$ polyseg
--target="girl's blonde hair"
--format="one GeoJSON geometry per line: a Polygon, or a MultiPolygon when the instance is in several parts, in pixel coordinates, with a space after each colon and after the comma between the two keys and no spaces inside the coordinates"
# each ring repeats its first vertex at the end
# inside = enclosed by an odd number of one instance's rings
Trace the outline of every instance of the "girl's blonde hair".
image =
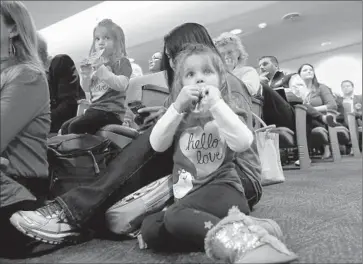
{"type": "Polygon", "coordinates": [[[177,97],[184,85],[182,81],[184,74],[184,66],[186,59],[193,55],[206,55],[211,59],[212,65],[216,70],[220,80],[220,85],[218,88],[220,89],[222,97],[227,104],[230,104],[231,100],[231,93],[226,81],[227,71],[225,65],[221,58],[219,54],[210,48],[204,45],[200,44],[193,44],[185,44],[181,51],[177,56],[174,61],[175,67],[175,75],[173,84],[170,95],[173,102],[175,101],[177,97]]]}
{"type": "Polygon", "coordinates": [[[229,32],[224,32],[218,37],[214,40],[214,43],[217,48],[222,47],[226,45],[231,44],[235,45],[236,49],[239,53],[240,54],[238,58],[239,64],[245,64],[248,58],[248,54],[240,38],[234,34],[233,34],[229,32]]]}
{"type": "Polygon", "coordinates": [[[127,56],[126,50],[125,37],[124,33],[121,27],[115,23],[110,19],[102,19],[104,20],[100,21],[94,29],[93,34],[93,41],[89,54],[90,55],[95,52],[95,32],[98,27],[103,27],[107,29],[111,36],[113,40],[115,48],[113,54],[109,57],[114,60],[118,60],[122,58],[127,56]]]}
{"type": "MultiPolygon", "coordinates": [[[[0,13],[6,26],[14,26],[18,34],[9,40],[10,49],[9,50],[9,58],[12,63],[12,74],[10,75],[18,76],[21,72],[24,66],[30,67],[33,70],[45,75],[41,60],[38,55],[37,48],[38,45],[36,28],[32,17],[23,3],[19,1],[1,1],[0,6],[0,13]],[[16,67],[21,65],[23,67],[16,67]]],[[[0,84],[4,84],[5,81],[2,79],[0,84]]],[[[2,73],[1,77],[5,77],[2,73]]]]}

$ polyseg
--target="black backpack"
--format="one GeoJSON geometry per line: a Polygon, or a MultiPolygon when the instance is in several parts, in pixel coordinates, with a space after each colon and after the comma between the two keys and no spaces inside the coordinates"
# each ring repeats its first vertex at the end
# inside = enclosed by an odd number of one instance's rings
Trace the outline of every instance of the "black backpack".
{"type": "Polygon", "coordinates": [[[70,134],[52,137],[48,141],[48,157],[50,182],[49,191],[49,199],[52,199],[78,186],[88,185],[97,180],[101,172],[106,168],[108,164],[121,150],[113,143],[109,139],[99,136],[88,134],[70,134]]]}

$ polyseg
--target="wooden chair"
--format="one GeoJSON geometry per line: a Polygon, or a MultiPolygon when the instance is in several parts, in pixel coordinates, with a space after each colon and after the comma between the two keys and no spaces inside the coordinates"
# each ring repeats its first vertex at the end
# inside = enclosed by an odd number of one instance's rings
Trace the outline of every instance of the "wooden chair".
{"type": "MultiPolygon", "coordinates": [[[[339,127],[332,127],[328,126],[328,132],[330,145],[332,152],[333,162],[337,162],[341,161],[342,157],[341,156],[339,145],[338,135],[338,131],[339,127]]],[[[333,110],[329,110],[328,109],[327,114],[332,115],[336,120],[336,118],[339,114],[337,111],[333,110]]]]}
{"type": "Polygon", "coordinates": [[[348,125],[349,132],[350,136],[350,142],[352,146],[352,148],[353,156],[358,158],[362,156],[361,153],[359,146],[359,127],[357,118],[355,113],[353,112],[352,111],[352,107],[350,103],[343,102],[344,120],[345,124],[348,125]]]}
{"type": "MultiPolygon", "coordinates": [[[[261,118],[262,116],[263,99],[259,97],[252,96],[252,112],[257,116],[261,118]]],[[[259,122],[256,120],[255,119],[252,125],[253,125],[254,130],[261,128],[261,122],[259,122]]]]}
{"type": "MultiPolygon", "coordinates": [[[[356,115],[353,113],[348,113],[347,116],[347,121],[349,129],[352,147],[353,152],[353,156],[357,158],[361,158],[362,156],[362,154],[359,145],[359,135],[363,134],[362,133],[362,126],[358,126],[358,121],[357,123],[356,115]]],[[[363,145],[361,147],[363,150],[363,145]]]]}
{"type": "MultiPolygon", "coordinates": [[[[288,140],[291,142],[295,142],[291,145],[280,144],[281,148],[293,148],[297,146],[300,165],[300,170],[305,170],[309,169],[311,165],[310,160],[307,141],[306,126],[306,107],[302,105],[298,104],[294,106],[295,110],[295,116],[296,136],[291,135],[291,139],[288,140]]],[[[261,123],[260,119],[262,115],[263,100],[259,98],[252,97],[252,110],[254,114],[253,128],[256,130],[261,128],[261,123]]]]}

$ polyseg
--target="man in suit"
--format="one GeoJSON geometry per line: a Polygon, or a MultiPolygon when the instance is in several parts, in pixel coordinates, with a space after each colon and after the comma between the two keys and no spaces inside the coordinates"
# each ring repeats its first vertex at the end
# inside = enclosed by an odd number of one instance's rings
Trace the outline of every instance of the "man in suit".
{"type": "Polygon", "coordinates": [[[337,100],[338,108],[338,112],[341,114],[337,117],[337,121],[343,124],[348,128],[348,124],[346,123],[345,116],[348,113],[355,113],[359,124],[361,127],[362,123],[362,95],[354,95],[354,84],[352,81],[348,80],[344,80],[341,84],[341,88],[343,95],[343,97],[338,97],[337,100]]]}

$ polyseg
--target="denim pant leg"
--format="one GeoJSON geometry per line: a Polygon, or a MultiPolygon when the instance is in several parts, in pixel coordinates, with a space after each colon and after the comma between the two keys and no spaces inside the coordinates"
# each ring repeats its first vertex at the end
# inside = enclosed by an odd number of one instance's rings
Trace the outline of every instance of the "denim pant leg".
{"type": "Polygon", "coordinates": [[[278,127],[286,127],[295,132],[295,111],[293,107],[283,98],[275,91],[269,87],[263,85],[263,95],[264,101],[262,110],[263,118],[267,125],[275,124],[277,128],[278,127]]]}
{"type": "Polygon", "coordinates": [[[73,189],[55,199],[61,205],[70,221],[74,224],[81,226],[97,213],[103,214],[107,209],[120,199],[148,184],[169,174],[172,172],[172,148],[163,153],[156,153],[152,148],[149,142],[149,138],[152,127],[140,135],[127,146],[123,150],[108,166],[106,170],[100,175],[98,180],[87,186],[81,186],[73,189]]]}
{"type": "Polygon", "coordinates": [[[254,206],[259,202],[262,196],[262,187],[261,182],[258,178],[253,176],[246,173],[238,166],[236,166],[236,168],[237,172],[240,177],[244,190],[246,199],[247,199],[251,212],[253,208],[253,206],[254,206]]]}

